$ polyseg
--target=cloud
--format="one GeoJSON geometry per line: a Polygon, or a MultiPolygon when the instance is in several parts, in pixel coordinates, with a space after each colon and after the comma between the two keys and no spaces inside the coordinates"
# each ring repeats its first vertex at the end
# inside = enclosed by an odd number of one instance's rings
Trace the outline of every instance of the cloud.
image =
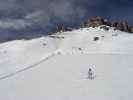
{"type": "Polygon", "coordinates": [[[18,30],[21,29],[25,29],[27,27],[31,26],[31,23],[26,22],[25,20],[13,19],[7,19],[9,20],[5,19],[7,20],[0,20],[0,28],[5,29],[14,29],[18,30]]]}
{"type": "MultiPolygon", "coordinates": [[[[32,33],[37,34],[42,32],[42,34],[49,31],[50,30],[58,23],[71,24],[76,25],[74,24],[79,24],[82,19],[86,19],[91,16],[95,16],[98,15],[111,18],[114,19],[122,16],[126,16],[127,13],[127,20],[132,21],[132,18],[133,14],[131,14],[131,10],[133,9],[132,5],[133,3],[131,0],[130,2],[125,0],[0,0],[0,29],[3,30],[16,30],[12,32],[18,32],[13,34],[11,31],[11,35],[15,37],[17,33],[18,35],[19,33],[18,30],[23,31],[24,29],[24,32],[29,33],[29,31],[32,36],[32,33]]],[[[3,32],[2,30],[2,34],[0,30],[0,33],[2,36],[3,32]]],[[[10,31],[7,33],[10,34],[10,31]]]]}
{"type": "Polygon", "coordinates": [[[26,16],[28,16],[29,18],[29,15],[31,20],[33,16],[33,20],[40,21],[40,20],[44,22],[45,23],[49,22],[52,18],[60,18],[62,20],[67,21],[74,20],[74,18],[79,18],[83,16],[84,14],[85,16],[85,9],[81,8],[79,7],[81,6],[75,6],[74,3],[75,0],[48,0],[50,1],[44,0],[46,1],[42,0],[37,1],[40,2],[39,4],[34,0],[31,7],[34,9],[34,12],[26,16]]]}
{"type": "Polygon", "coordinates": [[[76,6],[75,3],[76,0],[0,0],[0,18],[8,18],[6,19],[13,18],[25,18],[23,19],[29,20],[39,25],[46,26],[51,20],[56,19],[54,20],[59,19],[63,21],[73,21],[74,19],[78,19],[84,16],[86,11],[87,10],[80,6],[76,6]]]}
{"type": "Polygon", "coordinates": [[[65,22],[69,23],[79,19],[85,16],[86,9],[85,9],[79,5],[76,6],[75,4],[76,0],[0,0],[0,24],[1,22],[0,28],[6,28],[21,29],[26,28],[27,24],[28,24],[28,27],[30,22],[31,25],[38,27],[41,27],[45,29],[47,33],[47,30],[49,30],[49,28],[55,26],[55,21],[56,23],[56,24],[61,22],[65,22]],[[3,26],[2,27],[2,22],[5,25],[3,26]],[[28,20],[29,24],[27,23],[28,20]]]}
{"type": "Polygon", "coordinates": [[[71,23],[69,22],[76,22],[77,24],[78,20],[79,20],[83,18],[87,15],[91,15],[91,14],[95,13],[96,6],[99,6],[107,2],[104,2],[109,0],[0,0],[0,17],[9,19],[10,18],[23,18],[23,20],[29,20],[33,25],[33,23],[37,25],[41,26],[45,28],[46,26],[50,24],[52,25],[52,21],[58,23],[60,23],[60,21],[71,23]]]}

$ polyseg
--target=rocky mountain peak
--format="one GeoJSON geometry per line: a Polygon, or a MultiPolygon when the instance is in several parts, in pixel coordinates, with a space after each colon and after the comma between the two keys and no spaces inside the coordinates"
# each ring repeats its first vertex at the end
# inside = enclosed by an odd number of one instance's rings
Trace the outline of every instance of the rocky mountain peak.
{"type": "Polygon", "coordinates": [[[82,23],[81,22],[81,26],[82,28],[89,27],[97,27],[103,25],[104,25],[108,26],[113,27],[117,30],[120,30],[126,32],[133,33],[133,27],[129,25],[127,21],[119,21],[111,22],[106,19],[103,18],[99,16],[95,16],[97,17],[92,17],[88,20],[82,23]]]}
{"type": "MultiPolygon", "coordinates": [[[[127,21],[112,21],[112,22],[99,16],[94,16],[96,17],[92,17],[88,19],[88,20],[81,23],[80,28],[95,27],[102,26],[103,25],[113,27],[116,29],[114,30],[118,30],[130,33],[133,33],[133,26],[130,26],[127,21]]],[[[66,27],[62,24],[59,25],[57,25],[56,30],[56,32],[60,32],[71,31],[74,29],[70,27],[66,27]]]]}

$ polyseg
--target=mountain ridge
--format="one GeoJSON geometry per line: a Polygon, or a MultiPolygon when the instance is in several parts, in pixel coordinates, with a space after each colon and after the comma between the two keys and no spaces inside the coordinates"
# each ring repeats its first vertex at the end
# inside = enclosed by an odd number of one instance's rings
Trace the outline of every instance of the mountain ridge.
{"type": "MultiPolygon", "coordinates": [[[[133,33],[133,26],[128,24],[128,22],[126,21],[110,21],[99,16],[94,16],[96,17],[92,17],[87,20],[83,22],[81,22],[81,24],[79,28],[83,28],[96,27],[103,25],[113,27],[116,29],[114,30],[118,30],[130,33],[133,33]]],[[[62,23],[61,25],[57,25],[56,31],[54,32],[62,32],[67,31],[71,31],[75,28],[68,27],[65,27],[62,23]]],[[[107,29],[106,26],[105,29],[107,29]]]]}

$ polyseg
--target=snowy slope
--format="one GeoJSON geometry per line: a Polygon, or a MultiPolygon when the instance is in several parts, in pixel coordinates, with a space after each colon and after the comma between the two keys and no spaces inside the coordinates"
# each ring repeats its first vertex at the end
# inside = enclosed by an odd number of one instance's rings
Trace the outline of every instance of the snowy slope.
{"type": "Polygon", "coordinates": [[[132,83],[133,67],[132,69],[133,63],[132,64],[133,53],[132,55],[133,47],[133,35],[124,32],[116,31],[112,28],[108,31],[98,28],[86,28],[75,30],[69,32],[57,33],[53,35],[36,39],[26,41],[24,40],[19,40],[5,43],[0,45],[0,99],[3,100],[89,100],[87,99],[96,100],[131,100],[133,97],[132,93],[133,93],[132,83]],[[95,76],[94,80],[87,79],[87,74],[90,67],[92,68],[95,76]],[[99,37],[99,40],[94,41],[94,37],[99,37]]]}

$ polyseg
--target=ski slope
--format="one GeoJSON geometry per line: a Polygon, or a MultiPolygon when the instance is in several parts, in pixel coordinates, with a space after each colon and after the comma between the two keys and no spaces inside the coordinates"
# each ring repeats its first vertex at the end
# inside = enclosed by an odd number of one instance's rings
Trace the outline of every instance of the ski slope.
{"type": "Polygon", "coordinates": [[[1,44],[0,45],[0,99],[3,100],[89,100],[132,100],[133,96],[132,80],[133,70],[133,65],[132,61],[133,57],[132,50],[133,52],[133,35],[124,32],[116,31],[112,28],[108,31],[98,28],[86,28],[74,30],[70,32],[57,33],[53,35],[36,39],[25,41],[27,40],[18,40],[1,44]],[[89,80],[87,74],[89,68],[92,68],[95,76],[94,80],[89,80]],[[100,40],[94,41],[94,37],[99,37],[100,40]]]}

